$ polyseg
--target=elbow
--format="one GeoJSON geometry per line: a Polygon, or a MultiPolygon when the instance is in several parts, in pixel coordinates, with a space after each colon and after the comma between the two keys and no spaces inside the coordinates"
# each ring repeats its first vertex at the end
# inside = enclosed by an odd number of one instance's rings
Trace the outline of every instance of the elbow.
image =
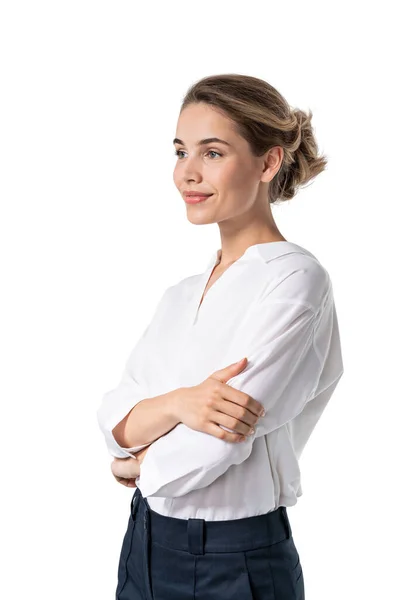
{"type": "Polygon", "coordinates": [[[96,416],[97,422],[101,431],[105,436],[110,434],[116,426],[115,422],[115,418],[111,409],[112,405],[112,397],[110,396],[111,392],[108,392],[103,395],[102,400],[99,406],[96,411],[96,416]]]}
{"type": "Polygon", "coordinates": [[[96,412],[96,417],[99,428],[102,433],[105,434],[105,423],[102,406],[100,406],[98,410],[96,412]]]}

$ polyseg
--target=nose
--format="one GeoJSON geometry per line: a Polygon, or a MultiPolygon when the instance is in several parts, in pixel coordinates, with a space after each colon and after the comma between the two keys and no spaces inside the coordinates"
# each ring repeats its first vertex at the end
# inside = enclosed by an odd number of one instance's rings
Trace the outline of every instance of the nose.
{"type": "Polygon", "coordinates": [[[194,181],[198,181],[202,179],[202,175],[198,156],[190,155],[189,157],[185,157],[179,164],[178,162],[178,168],[181,169],[183,177],[186,182],[194,181]]]}

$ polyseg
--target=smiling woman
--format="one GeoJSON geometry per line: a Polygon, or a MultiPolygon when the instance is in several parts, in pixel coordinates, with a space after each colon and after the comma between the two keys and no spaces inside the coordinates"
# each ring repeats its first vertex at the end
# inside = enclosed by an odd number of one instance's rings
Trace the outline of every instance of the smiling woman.
{"type": "Polygon", "coordinates": [[[309,114],[291,107],[271,84],[251,76],[228,74],[207,77],[193,84],[183,99],[173,143],[176,157],[173,178],[191,224],[218,224],[221,242],[204,269],[165,289],[152,320],[130,354],[119,385],[104,396],[97,416],[110,453],[119,459],[113,465],[114,476],[136,481],[128,525],[121,549],[116,596],[119,600],[146,598],[181,600],[195,597],[204,600],[304,600],[303,570],[287,513],[302,494],[299,458],[344,372],[332,282],[326,268],[305,247],[284,238],[272,214],[272,205],[287,201],[325,168],[326,158],[319,155],[309,114]]]}

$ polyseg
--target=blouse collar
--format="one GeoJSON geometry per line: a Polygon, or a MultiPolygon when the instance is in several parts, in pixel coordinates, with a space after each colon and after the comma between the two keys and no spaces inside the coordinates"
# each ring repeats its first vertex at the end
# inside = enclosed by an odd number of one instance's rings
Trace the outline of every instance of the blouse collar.
{"type": "MultiPolygon", "coordinates": [[[[287,241],[273,241],[256,244],[249,246],[238,260],[242,261],[247,260],[261,260],[266,263],[280,256],[295,252],[304,253],[314,257],[308,250],[297,244],[287,241]]],[[[210,260],[208,263],[207,269],[214,266],[219,263],[221,256],[222,250],[221,248],[213,252],[210,260]]]]}

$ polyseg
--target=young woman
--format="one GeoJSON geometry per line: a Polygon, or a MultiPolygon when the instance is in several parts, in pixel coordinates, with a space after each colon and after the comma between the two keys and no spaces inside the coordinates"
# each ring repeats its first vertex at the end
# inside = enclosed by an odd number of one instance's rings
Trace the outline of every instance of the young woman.
{"type": "Polygon", "coordinates": [[[304,578],[287,511],[302,494],[299,463],[302,451],[342,375],[343,367],[337,318],[330,275],[315,256],[300,245],[286,240],[276,225],[270,206],[287,200],[325,168],[326,158],[319,156],[309,114],[290,107],[280,93],[262,79],[235,74],[205,77],[187,91],[180,111],[174,143],[177,159],[173,179],[183,200],[190,223],[198,224],[218,223],[222,243],[202,273],[195,274],[166,289],[146,330],[131,352],[118,386],[104,395],[98,411],[98,421],[113,459],[112,472],[119,482],[136,488],[131,503],[131,512],[120,555],[116,598],[120,600],[304,600],[304,578]]]}

